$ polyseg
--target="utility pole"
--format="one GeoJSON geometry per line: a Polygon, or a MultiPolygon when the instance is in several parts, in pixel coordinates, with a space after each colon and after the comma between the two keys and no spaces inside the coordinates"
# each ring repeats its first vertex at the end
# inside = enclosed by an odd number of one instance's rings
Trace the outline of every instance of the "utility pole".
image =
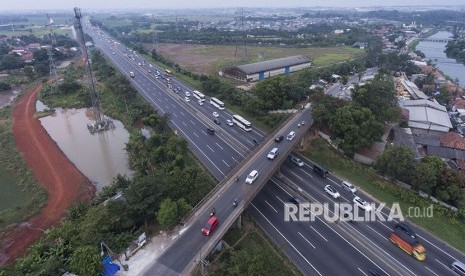
{"type": "Polygon", "coordinates": [[[47,53],[49,62],[50,72],[50,76],[51,80],[50,85],[50,93],[53,94],[58,82],[56,68],[56,66],[54,62],[54,57],[53,51],[54,47],[56,44],[56,39],[53,30],[53,26],[54,22],[52,18],[47,13],[47,17],[49,29],[50,35],[49,33],[50,39],[50,47],[47,47],[47,53]]]}
{"type": "Polygon", "coordinates": [[[154,50],[156,51],[157,46],[157,42],[156,27],[156,23],[154,14],[151,15],[152,19],[153,27],[152,46],[152,51],[154,50]]]}

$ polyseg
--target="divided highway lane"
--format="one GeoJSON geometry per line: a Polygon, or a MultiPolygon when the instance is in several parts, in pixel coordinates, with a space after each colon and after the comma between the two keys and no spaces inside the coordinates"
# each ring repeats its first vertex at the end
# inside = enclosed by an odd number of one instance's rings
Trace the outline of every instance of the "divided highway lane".
{"type": "Polygon", "coordinates": [[[111,49],[106,45],[102,45],[102,39],[95,39],[96,43],[108,57],[120,70],[123,74],[127,75],[131,71],[136,72],[137,77],[131,80],[136,88],[147,101],[153,105],[161,114],[168,113],[171,115],[171,120],[174,129],[178,130],[178,134],[187,139],[192,150],[218,180],[222,179],[246,156],[248,149],[232,148],[230,144],[223,139],[221,131],[218,131],[217,135],[211,135],[207,134],[206,129],[207,125],[197,118],[198,112],[182,100],[176,100],[175,95],[171,95],[167,93],[162,85],[145,75],[142,69],[128,61],[126,57],[117,54],[113,55],[111,49]]]}
{"type": "MultiPolygon", "coordinates": [[[[420,241],[426,249],[426,260],[423,262],[418,261],[404,252],[393,244],[388,238],[396,222],[380,221],[375,222],[361,222],[349,223],[343,222],[339,225],[344,226],[344,230],[340,235],[348,235],[359,240],[359,245],[365,252],[369,252],[377,258],[377,262],[385,269],[391,269],[399,272],[392,275],[453,275],[453,273],[448,267],[454,259],[464,260],[463,254],[444,244],[415,226],[416,231],[420,241]]],[[[340,185],[341,181],[331,177],[327,179],[322,178],[313,173],[311,166],[307,163],[305,167],[296,170],[296,166],[286,161],[281,168],[282,180],[293,185],[300,187],[310,198],[311,202],[317,202],[322,203],[326,202],[333,203],[336,201],[350,203],[352,202],[353,196],[350,192],[343,190],[340,185]],[[337,200],[333,199],[322,190],[328,183],[338,190],[342,198],[337,200]]],[[[369,197],[357,191],[358,195],[369,202],[369,197]]],[[[386,220],[389,212],[385,207],[382,211],[386,220]]],[[[334,206],[330,205],[330,210],[333,210],[334,206]]]]}
{"type": "Polygon", "coordinates": [[[329,223],[321,219],[311,222],[288,222],[284,221],[284,204],[288,202],[291,195],[285,190],[281,188],[276,181],[272,178],[257,196],[247,210],[258,224],[273,240],[295,264],[304,275],[370,275],[369,270],[381,268],[364,253],[359,250],[356,246],[351,246],[352,241],[345,238],[338,233],[337,228],[337,224],[329,223]]]}

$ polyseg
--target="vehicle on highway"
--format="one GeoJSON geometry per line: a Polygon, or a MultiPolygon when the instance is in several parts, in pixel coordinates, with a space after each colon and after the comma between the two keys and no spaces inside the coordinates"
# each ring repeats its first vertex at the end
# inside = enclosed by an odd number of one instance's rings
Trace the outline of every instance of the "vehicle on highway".
{"type": "Polygon", "coordinates": [[[293,138],[295,137],[295,133],[296,132],[292,131],[287,135],[286,139],[290,141],[294,139],[293,138]]]}
{"type": "Polygon", "coordinates": [[[289,198],[289,202],[293,203],[297,205],[301,204],[302,202],[298,197],[294,196],[293,196],[289,198]]]}
{"type": "Polygon", "coordinates": [[[357,196],[356,195],[353,199],[353,203],[360,208],[368,212],[372,210],[372,207],[369,203],[357,196]]]}
{"type": "Polygon", "coordinates": [[[295,156],[291,156],[291,162],[300,167],[301,167],[305,165],[303,161],[299,158],[295,156]]]}
{"type": "Polygon", "coordinates": [[[226,120],[226,122],[229,126],[233,126],[234,124],[231,120],[227,119],[229,120],[226,120]]]}
{"type": "Polygon", "coordinates": [[[412,228],[407,224],[403,222],[400,222],[396,224],[395,228],[398,228],[405,232],[407,234],[411,236],[413,237],[411,238],[416,238],[416,234],[412,228]]]}
{"type": "Polygon", "coordinates": [[[215,118],[214,121],[215,124],[220,125],[221,125],[221,121],[219,119],[215,118]]]}
{"type": "Polygon", "coordinates": [[[134,72],[130,71],[132,72],[129,73],[131,78],[134,78],[135,76],[134,72]]]}
{"type": "Polygon", "coordinates": [[[323,167],[319,165],[315,164],[313,166],[313,171],[320,176],[324,178],[326,178],[328,175],[328,171],[323,167]]]}
{"type": "Polygon", "coordinates": [[[282,135],[275,137],[274,141],[278,143],[280,143],[284,138],[284,136],[282,135]]]}
{"type": "Polygon", "coordinates": [[[239,115],[236,114],[232,116],[232,121],[238,126],[245,131],[251,131],[252,129],[252,124],[239,115]]]}
{"type": "Polygon", "coordinates": [[[417,238],[413,238],[410,234],[406,233],[402,228],[395,227],[391,234],[389,239],[396,245],[408,254],[420,261],[424,261],[426,257],[426,251],[424,247],[420,244],[417,238]]]}
{"type": "Polygon", "coordinates": [[[199,101],[202,100],[200,101],[205,101],[205,95],[200,92],[196,90],[195,89],[192,93],[194,97],[198,99],[199,101]]]}
{"type": "Polygon", "coordinates": [[[343,188],[344,189],[351,192],[351,193],[355,193],[357,190],[354,185],[353,185],[349,182],[347,181],[343,181],[341,184],[341,185],[343,188]]]}
{"type": "Polygon", "coordinates": [[[461,262],[456,260],[451,265],[451,269],[459,275],[464,276],[465,276],[465,264],[461,262]]]}
{"type": "Polygon", "coordinates": [[[214,113],[213,111],[213,116],[215,117],[219,117],[219,114],[215,111],[214,113]]]}
{"type": "Polygon", "coordinates": [[[249,184],[253,184],[253,182],[257,179],[258,175],[258,171],[256,170],[254,170],[250,172],[245,181],[245,183],[249,184]]]}
{"type": "Polygon", "coordinates": [[[335,188],[334,188],[330,185],[326,185],[324,188],[325,192],[332,196],[335,200],[336,199],[340,197],[340,195],[335,188]]]}
{"type": "Polygon", "coordinates": [[[141,66],[142,65],[139,61],[138,65],[141,66]]]}
{"type": "Polygon", "coordinates": [[[185,101],[187,102],[191,102],[190,101],[189,97],[185,97],[185,101]]]}
{"type": "Polygon", "coordinates": [[[376,268],[371,269],[369,271],[371,276],[389,276],[389,275],[380,270],[376,268]]]}
{"type": "Polygon", "coordinates": [[[149,67],[152,68],[152,64],[149,64],[149,67]]]}
{"type": "Polygon", "coordinates": [[[185,94],[186,97],[190,97],[191,96],[190,92],[186,91],[185,94]]]}
{"type": "Polygon", "coordinates": [[[207,127],[206,129],[208,134],[209,134],[213,135],[215,132],[215,130],[211,127],[207,127]]]}
{"type": "Polygon", "coordinates": [[[113,55],[115,55],[115,52],[112,52],[113,55]]]}
{"type": "Polygon", "coordinates": [[[214,232],[214,231],[217,227],[219,223],[219,221],[217,217],[215,216],[213,216],[209,218],[209,219],[202,229],[202,233],[207,236],[208,236],[214,232]]]}
{"type": "Polygon", "coordinates": [[[223,102],[218,99],[214,97],[211,97],[210,100],[210,104],[216,107],[221,110],[225,109],[225,106],[223,102]]]}
{"type": "MultiPolygon", "coordinates": [[[[202,106],[203,106],[203,101],[199,100],[198,99],[198,104],[202,106]]],[[[175,91],[176,91],[176,90],[175,89],[175,91]]]]}
{"type": "Polygon", "coordinates": [[[166,69],[164,70],[166,75],[170,75],[173,73],[168,69],[166,69]]]}
{"type": "Polygon", "coordinates": [[[268,153],[267,158],[271,160],[274,160],[275,158],[279,153],[279,149],[278,148],[274,148],[268,153]]]}
{"type": "Polygon", "coordinates": [[[149,70],[148,69],[148,73],[151,73],[153,71],[149,70]]]}

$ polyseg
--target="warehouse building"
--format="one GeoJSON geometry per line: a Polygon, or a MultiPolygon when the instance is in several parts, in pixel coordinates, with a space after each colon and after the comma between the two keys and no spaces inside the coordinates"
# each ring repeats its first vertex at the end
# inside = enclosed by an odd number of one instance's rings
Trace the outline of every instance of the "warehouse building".
{"type": "Polygon", "coordinates": [[[245,82],[252,82],[265,79],[274,76],[284,74],[288,75],[290,73],[301,70],[307,68],[311,66],[311,60],[304,56],[301,55],[297,56],[293,56],[250,64],[243,65],[232,67],[227,68],[219,72],[219,75],[222,76],[236,79],[245,82]]]}

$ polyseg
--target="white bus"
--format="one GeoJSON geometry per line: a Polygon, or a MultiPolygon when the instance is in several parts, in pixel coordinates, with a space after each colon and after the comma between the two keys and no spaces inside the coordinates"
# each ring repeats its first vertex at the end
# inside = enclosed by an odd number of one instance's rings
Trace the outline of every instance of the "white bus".
{"type": "Polygon", "coordinates": [[[210,100],[210,104],[214,105],[216,107],[221,110],[225,109],[225,106],[223,102],[218,99],[214,97],[213,96],[210,100]]]}
{"type": "Polygon", "coordinates": [[[205,95],[200,92],[196,90],[193,91],[193,96],[199,100],[200,101],[205,101],[205,95]]]}
{"type": "Polygon", "coordinates": [[[238,115],[233,115],[233,123],[234,123],[241,128],[246,131],[251,131],[252,129],[252,124],[248,121],[246,120],[242,117],[238,115]]]}

